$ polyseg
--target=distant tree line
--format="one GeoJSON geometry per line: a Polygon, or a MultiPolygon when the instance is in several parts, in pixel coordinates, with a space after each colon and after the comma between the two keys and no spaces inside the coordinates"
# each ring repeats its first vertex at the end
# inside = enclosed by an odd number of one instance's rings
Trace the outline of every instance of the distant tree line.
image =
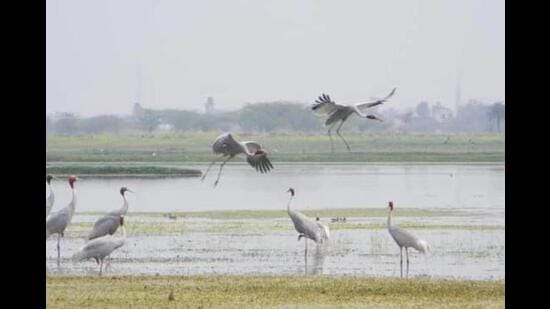
{"type": "MultiPolygon", "coordinates": [[[[69,113],[60,113],[46,116],[46,134],[61,134],[66,135],[83,134],[116,133],[135,131],[147,132],[170,131],[182,132],[191,131],[234,131],[262,133],[285,132],[299,132],[310,133],[327,131],[324,125],[325,118],[320,118],[314,115],[307,104],[280,101],[249,104],[245,104],[240,110],[227,112],[215,111],[210,103],[205,113],[196,111],[169,109],[159,110],[143,108],[136,103],[131,115],[127,116],[104,115],[91,117],[82,117],[69,113]]],[[[456,114],[438,102],[431,104],[427,102],[419,102],[415,108],[401,111],[389,105],[372,111],[385,121],[380,122],[353,117],[343,126],[343,130],[358,132],[374,132],[379,131],[439,133],[452,132],[504,132],[505,106],[501,101],[490,104],[473,100],[466,104],[460,105],[456,114]]]]}

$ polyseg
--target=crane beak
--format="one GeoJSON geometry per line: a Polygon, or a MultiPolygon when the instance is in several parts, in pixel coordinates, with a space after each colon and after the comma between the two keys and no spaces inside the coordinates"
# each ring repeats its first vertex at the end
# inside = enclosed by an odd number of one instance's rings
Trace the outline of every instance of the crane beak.
{"type": "Polygon", "coordinates": [[[129,189],[125,190],[128,192],[135,193],[135,192],[129,189]]]}

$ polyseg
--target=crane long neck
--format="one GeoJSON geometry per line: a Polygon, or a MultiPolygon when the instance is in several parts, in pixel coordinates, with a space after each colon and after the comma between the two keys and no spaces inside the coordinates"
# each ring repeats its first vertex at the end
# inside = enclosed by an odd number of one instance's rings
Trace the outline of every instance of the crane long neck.
{"type": "Polygon", "coordinates": [[[390,210],[388,214],[387,225],[389,229],[391,226],[391,222],[392,210],[390,210]]]}
{"type": "Polygon", "coordinates": [[[54,199],[54,193],[53,188],[51,184],[48,184],[49,188],[49,194],[48,198],[50,201],[54,199]]]}
{"type": "Polygon", "coordinates": [[[367,118],[367,114],[362,113],[360,109],[355,106],[353,106],[353,107],[355,111],[360,117],[367,118]]]}
{"type": "Polygon", "coordinates": [[[120,210],[120,213],[124,215],[124,213],[125,215],[128,209],[128,202],[126,197],[125,194],[122,194],[123,200],[123,205],[120,210]]]}
{"type": "Polygon", "coordinates": [[[290,208],[291,202],[293,198],[293,196],[290,196],[289,200],[287,204],[287,212],[291,213],[290,212],[290,208]]]}
{"type": "Polygon", "coordinates": [[[70,209],[71,207],[72,212],[74,212],[77,201],[76,190],[75,188],[72,188],[72,199],[70,205],[70,209]]]}

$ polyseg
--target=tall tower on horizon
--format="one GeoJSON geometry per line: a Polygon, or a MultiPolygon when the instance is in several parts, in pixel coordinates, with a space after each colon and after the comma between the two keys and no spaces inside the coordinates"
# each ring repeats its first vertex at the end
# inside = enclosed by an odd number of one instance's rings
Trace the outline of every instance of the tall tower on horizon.
{"type": "Polygon", "coordinates": [[[138,64],[137,67],[137,80],[136,99],[136,103],[141,103],[142,81],[142,71],[141,64],[138,64]]]}
{"type": "Polygon", "coordinates": [[[455,115],[458,113],[459,107],[461,103],[461,75],[462,75],[460,71],[458,74],[455,92],[455,115]]]}

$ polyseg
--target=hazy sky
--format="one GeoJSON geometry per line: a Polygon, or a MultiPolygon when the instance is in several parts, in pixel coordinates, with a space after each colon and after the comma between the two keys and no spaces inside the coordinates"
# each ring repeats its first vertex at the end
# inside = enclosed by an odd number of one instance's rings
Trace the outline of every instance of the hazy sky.
{"type": "Polygon", "coordinates": [[[208,96],[214,97],[217,109],[234,109],[246,102],[289,100],[311,103],[322,92],[328,93],[336,102],[349,103],[387,94],[395,85],[398,89],[391,104],[397,107],[413,107],[421,100],[438,101],[454,108],[457,79],[461,75],[462,99],[505,100],[505,33],[504,0],[471,0],[451,1],[437,0],[347,1],[251,0],[247,1],[211,0],[192,1],[144,0],[47,0],[47,112],[73,112],[85,116],[101,114],[129,114],[136,99],[145,107],[203,110],[203,104],[208,96]]]}

